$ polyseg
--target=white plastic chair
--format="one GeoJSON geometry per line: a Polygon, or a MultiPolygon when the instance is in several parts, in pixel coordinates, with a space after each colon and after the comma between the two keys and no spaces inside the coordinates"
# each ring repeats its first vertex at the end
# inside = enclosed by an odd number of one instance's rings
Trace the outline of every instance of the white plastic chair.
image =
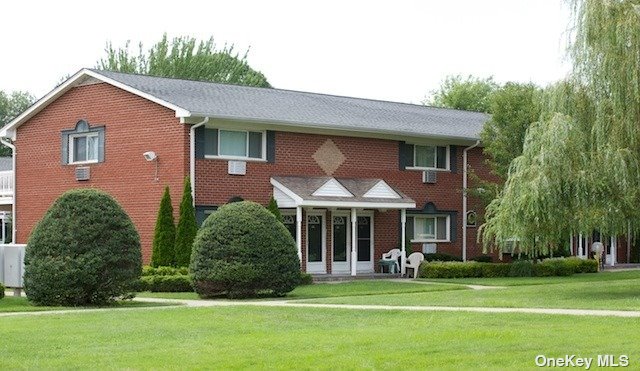
{"type": "Polygon", "coordinates": [[[420,252],[415,252],[411,254],[406,258],[405,269],[413,269],[414,276],[413,279],[417,278],[419,272],[419,268],[420,264],[424,261],[424,255],[420,252]]]}
{"type": "Polygon", "coordinates": [[[402,253],[400,249],[395,248],[386,253],[383,253],[382,256],[381,261],[392,261],[396,264],[393,265],[393,273],[398,272],[400,271],[400,267],[398,262],[398,258],[402,256],[402,253]]]}

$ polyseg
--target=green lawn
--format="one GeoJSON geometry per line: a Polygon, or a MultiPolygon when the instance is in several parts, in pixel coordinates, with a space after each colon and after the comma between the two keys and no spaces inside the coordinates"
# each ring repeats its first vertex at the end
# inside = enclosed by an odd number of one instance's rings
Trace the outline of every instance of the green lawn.
{"type": "Polygon", "coordinates": [[[629,270],[627,271],[606,271],[598,273],[588,274],[577,274],[566,277],[509,277],[487,278],[469,278],[447,279],[421,279],[421,281],[462,284],[471,284],[493,286],[546,285],[551,284],[585,282],[595,282],[614,281],[630,279],[640,279],[640,270],[629,270]]]}
{"type": "Polygon", "coordinates": [[[637,345],[640,341],[640,323],[635,319],[556,316],[548,315],[456,313],[440,312],[368,311],[333,309],[226,307],[222,308],[179,308],[170,310],[97,312],[68,315],[29,316],[0,319],[0,369],[236,369],[240,368],[279,369],[535,369],[534,357],[539,354],[558,356],[572,354],[593,357],[599,354],[627,354],[632,356],[630,368],[637,368],[640,363],[637,345]]]}
{"type": "Polygon", "coordinates": [[[452,280],[437,280],[437,282],[454,282],[468,284],[479,284],[507,286],[500,289],[425,292],[417,293],[395,294],[380,296],[355,296],[315,299],[310,302],[350,304],[412,305],[514,307],[559,308],[602,309],[640,310],[640,272],[636,271],[576,275],[571,277],[533,278],[470,279],[452,280]]]}
{"type": "MultiPolygon", "coordinates": [[[[388,294],[425,292],[440,291],[463,290],[467,287],[455,284],[439,284],[435,285],[405,282],[399,282],[376,280],[366,281],[359,281],[335,283],[322,283],[310,285],[300,286],[283,298],[265,298],[268,300],[281,299],[285,300],[351,296],[384,295],[388,294]]],[[[137,295],[141,297],[152,297],[174,299],[199,299],[196,293],[164,293],[144,292],[137,295]]]]}
{"type": "MultiPolygon", "coordinates": [[[[7,312],[29,312],[40,311],[63,310],[67,310],[72,309],[79,310],[86,309],[83,307],[63,307],[59,306],[55,307],[45,306],[36,306],[32,304],[24,297],[19,297],[7,296],[0,300],[0,313],[7,312]]],[[[172,305],[174,304],[152,303],[147,303],[131,301],[121,301],[106,307],[91,307],[94,308],[113,308],[115,309],[120,308],[143,307],[165,305],[172,305]]]]}

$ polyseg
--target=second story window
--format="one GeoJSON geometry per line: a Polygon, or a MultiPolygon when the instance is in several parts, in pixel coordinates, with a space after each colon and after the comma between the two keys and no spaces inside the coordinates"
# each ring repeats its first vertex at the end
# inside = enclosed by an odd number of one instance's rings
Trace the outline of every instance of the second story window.
{"type": "Polygon", "coordinates": [[[74,134],[69,136],[69,145],[70,163],[98,162],[98,133],[87,133],[85,134],[74,134]]]}
{"type": "Polygon", "coordinates": [[[205,150],[204,155],[208,157],[216,158],[247,159],[265,160],[265,136],[264,132],[238,130],[218,129],[211,129],[207,128],[205,131],[205,150]]]}
{"type": "Polygon", "coordinates": [[[79,120],[74,129],[65,130],[61,132],[62,138],[62,163],[71,165],[76,164],[86,164],[104,162],[105,126],[99,126],[92,127],[86,120],[79,120]]]}
{"type": "Polygon", "coordinates": [[[445,146],[419,145],[414,145],[414,168],[449,170],[448,161],[448,148],[445,146]]]}

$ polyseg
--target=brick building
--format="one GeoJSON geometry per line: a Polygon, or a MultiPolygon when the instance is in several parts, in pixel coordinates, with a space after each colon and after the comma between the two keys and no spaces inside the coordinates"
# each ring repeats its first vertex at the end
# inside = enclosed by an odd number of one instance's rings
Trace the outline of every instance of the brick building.
{"type": "Polygon", "coordinates": [[[272,195],[278,200],[287,226],[295,238],[304,271],[315,273],[356,273],[378,271],[377,261],[383,252],[404,246],[402,241],[409,240],[413,251],[441,252],[472,258],[481,254],[474,223],[477,206],[469,199],[467,214],[463,200],[464,161],[481,177],[489,177],[478,140],[486,114],[397,103],[283,90],[227,85],[84,69],[75,74],[5,127],[0,134],[15,141],[15,231],[17,243],[26,243],[33,228],[54,200],[70,188],[93,187],[111,194],[129,214],[141,236],[144,261],[149,262],[156,215],[164,186],[170,186],[176,218],[184,177],[191,176],[198,222],[235,196],[266,205],[272,195]]]}

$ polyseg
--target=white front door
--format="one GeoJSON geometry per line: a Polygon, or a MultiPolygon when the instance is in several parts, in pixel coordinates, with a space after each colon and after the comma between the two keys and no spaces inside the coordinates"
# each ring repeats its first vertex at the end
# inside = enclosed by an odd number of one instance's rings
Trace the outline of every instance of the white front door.
{"type": "Polygon", "coordinates": [[[359,212],[357,215],[357,249],[356,253],[357,257],[357,262],[356,269],[358,273],[370,273],[374,271],[374,259],[373,255],[374,249],[374,223],[373,212],[359,212]]]}
{"type": "Polygon", "coordinates": [[[350,273],[351,229],[350,212],[332,212],[332,273],[337,274],[346,274],[350,273]]]}
{"type": "Polygon", "coordinates": [[[312,211],[307,212],[306,223],[306,269],[307,273],[326,273],[326,262],[325,258],[326,254],[326,215],[324,211],[312,211]]]}

